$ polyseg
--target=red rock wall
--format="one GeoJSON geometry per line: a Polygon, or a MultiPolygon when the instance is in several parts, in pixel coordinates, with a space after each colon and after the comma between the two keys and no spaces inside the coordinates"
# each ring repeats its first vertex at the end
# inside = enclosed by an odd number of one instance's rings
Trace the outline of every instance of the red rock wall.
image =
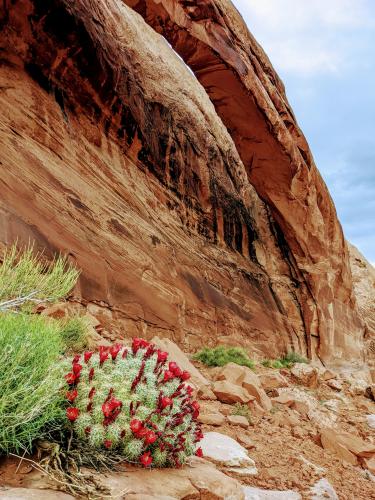
{"type": "Polygon", "coordinates": [[[332,203],[287,104],[282,86],[260,48],[248,33],[230,4],[203,2],[195,30],[186,29],[181,4],[131,2],[153,28],[147,26],[138,14],[119,0],[40,1],[20,0],[0,6],[0,165],[1,169],[0,236],[3,242],[36,240],[40,246],[68,253],[83,271],[78,292],[85,301],[102,305],[112,316],[121,334],[166,335],[193,348],[222,341],[250,346],[261,355],[273,356],[291,347],[327,361],[361,360],[362,328],[354,306],[346,249],[332,203]],[[154,29],[161,31],[194,71],[208,93],[154,29]],[[252,64],[237,40],[251,48],[252,64]],[[228,8],[225,18],[216,7],[220,5],[228,8]],[[206,28],[203,42],[196,37],[206,28]],[[214,38],[221,47],[209,47],[214,38]]]}

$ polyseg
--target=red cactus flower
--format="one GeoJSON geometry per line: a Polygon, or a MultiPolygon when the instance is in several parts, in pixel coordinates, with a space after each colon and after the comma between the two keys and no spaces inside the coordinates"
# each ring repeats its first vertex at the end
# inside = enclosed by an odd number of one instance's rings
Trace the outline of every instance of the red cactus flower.
{"type": "Polygon", "coordinates": [[[110,440],[105,440],[103,444],[104,444],[104,445],[107,449],[111,448],[112,444],[112,441],[110,440]]]}
{"type": "Polygon", "coordinates": [[[146,437],[148,433],[148,429],[144,427],[143,427],[135,434],[138,438],[142,439],[146,438],[146,437]]]}
{"type": "Polygon", "coordinates": [[[93,352],[91,351],[88,351],[84,352],[84,362],[87,363],[88,363],[88,362],[91,358],[93,354],[93,352]]]}
{"type": "Polygon", "coordinates": [[[155,442],[157,438],[157,436],[154,431],[148,431],[145,437],[145,443],[147,444],[151,444],[155,442]]]}
{"type": "Polygon", "coordinates": [[[195,455],[201,458],[203,457],[203,452],[201,447],[200,447],[196,450],[195,455]]]}
{"type": "Polygon", "coordinates": [[[77,378],[75,374],[71,372],[66,375],[65,374],[65,378],[68,384],[71,385],[75,384],[77,378]]]}
{"type": "Polygon", "coordinates": [[[115,360],[118,354],[122,347],[121,344],[114,344],[110,349],[109,351],[111,355],[113,361],[114,360],[115,360]]]}
{"type": "Polygon", "coordinates": [[[169,370],[168,370],[164,372],[164,376],[163,381],[166,382],[174,378],[174,374],[169,370]]]}
{"type": "Polygon", "coordinates": [[[177,368],[175,368],[174,372],[173,372],[175,376],[175,377],[180,378],[181,378],[183,372],[182,371],[178,366],[177,368]]]}
{"type": "Polygon", "coordinates": [[[143,466],[146,467],[150,466],[152,462],[151,452],[146,452],[140,457],[140,461],[143,466]]]}
{"type": "Polygon", "coordinates": [[[80,355],[75,355],[72,362],[73,364],[78,363],[80,359],[80,355]]]}
{"type": "Polygon", "coordinates": [[[68,391],[66,394],[66,399],[70,402],[74,402],[78,395],[78,391],[76,389],[72,391],[68,391]]]}
{"type": "Polygon", "coordinates": [[[171,398],[167,397],[162,397],[160,403],[161,408],[163,409],[167,407],[167,406],[171,406],[173,402],[171,398]]]}
{"type": "Polygon", "coordinates": [[[186,381],[186,380],[190,379],[191,376],[189,372],[187,371],[183,371],[180,377],[182,381],[186,381]]]}
{"type": "Polygon", "coordinates": [[[194,391],[193,387],[189,385],[189,386],[186,387],[186,391],[189,396],[191,396],[194,391]]]}
{"type": "Polygon", "coordinates": [[[91,368],[89,374],[89,381],[91,382],[94,376],[94,368],[91,368]]]}
{"type": "Polygon", "coordinates": [[[157,358],[158,363],[163,363],[167,360],[168,356],[168,353],[166,352],[164,352],[159,349],[157,352],[158,357],[157,358]]]}
{"type": "Polygon", "coordinates": [[[79,409],[75,407],[71,407],[66,409],[66,415],[69,420],[73,422],[74,421],[78,418],[79,414],[79,409]]]}
{"type": "Polygon", "coordinates": [[[107,402],[103,403],[102,407],[102,411],[105,417],[112,417],[116,409],[118,409],[122,407],[122,402],[112,397],[107,402]]]}
{"type": "Polygon", "coordinates": [[[132,344],[132,349],[134,354],[136,354],[139,349],[148,347],[151,344],[144,339],[140,338],[134,338],[132,344]]]}
{"type": "Polygon", "coordinates": [[[147,359],[151,357],[155,351],[155,349],[154,345],[150,344],[147,348],[147,349],[144,355],[144,359],[147,359]]]}
{"type": "Polygon", "coordinates": [[[80,375],[82,369],[82,365],[81,365],[77,363],[73,363],[72,369],[73,373],[77,376],[79,376],[79,373],[80,375]]]}
{"type": "Polygon", "coordinates": [[[142,339],[138,338],[134,338],[132,342],[132,350],[134,354],[136,354],[140,347],[140,344],[142,339]]]}
{"type": "Polygon", "coordinates": [[[176,362],[169,362],[169,369],[173,374],[177,368],[179,368],[176,362]]]}
{"type": "Polygon", "coordinates": [[[102,352],[108,352],[110,348],[109,346],[101,345],[99,347],[99,353],[102,352]]]}
{"type": "Polygon", "coordinates": [[[143,426],[142,422],[140,420],[134,419],[130,422],[130,427],[131,431],[135,434],[137,434],[143,426]]]}
{"type": "Polygon", "coordinates": [[[104,361],[108,359],[109,355],[109,353],[108,352],[103,350],[104,351],[99,352],[100,367],[103,363],[104,363],[104,361]]]}

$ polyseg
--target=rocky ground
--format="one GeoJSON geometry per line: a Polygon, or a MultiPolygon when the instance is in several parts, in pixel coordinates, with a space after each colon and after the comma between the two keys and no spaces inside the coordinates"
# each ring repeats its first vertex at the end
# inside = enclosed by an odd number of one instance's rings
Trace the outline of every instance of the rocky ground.
{"type": "MultiPolygon", "coordinates": [[[[265,368],[259,363],[255,371],[231,363],[222,368],[208,368],[198,362],[192,362],[171,340],[154,338],[154,342],[164,349],[185,369],[190,370],[201,408],[200,418],[205,436],[202,442],[204,459],[194,457],[183,469],[145,470],[125,463],[118,472],[97,474],[90,471],[83,471],[100,485],[97,498],[154,499],[229,499],[266,500],[321,499],[364,500],[375,499],[375,387],[358,378],[346,374],[345,379],[332,371],[301,363],[296,364],[290,369],[265,368]]],[[[55,491],[64,487],[38,470],[31,462],[14,457],[0,461],[0,498],[36,499],[43,498],[73,498],[70,494],[55,491]]]]}

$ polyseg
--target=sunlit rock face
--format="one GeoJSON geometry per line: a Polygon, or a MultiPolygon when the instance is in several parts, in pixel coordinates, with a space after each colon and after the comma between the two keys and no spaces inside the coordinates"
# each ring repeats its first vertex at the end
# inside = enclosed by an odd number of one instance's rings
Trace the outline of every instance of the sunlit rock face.
{"type": "Polygon", "coordinates": [[[0,162],[1,168],[0,237],[3,242],[36,240],[39,246],[67,253],[83,271],[76,294],[81,300],[102,306],[119,335],[168,336],[194,350],[198,346],[223,342],[250,347],[260,356],[271,357],[291,348],[328,363],[362,363],[363,327],[355,306],[347,249],[331,198],[315,166],[307,144],[286,99],[284,88],[264,53],[248,31],[237,11],[228,0],[181,2],[169,0],[76,0],[17,0],[0,6],[0,128],[0,162]]]}

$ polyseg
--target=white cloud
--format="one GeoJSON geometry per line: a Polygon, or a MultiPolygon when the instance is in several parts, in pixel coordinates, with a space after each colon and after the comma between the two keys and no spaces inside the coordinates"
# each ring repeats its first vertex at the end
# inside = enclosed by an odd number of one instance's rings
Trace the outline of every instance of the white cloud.
{"type": "Polygon", "coordinates": [[[233,0],[236,6],[243,16],[250,29],[264,48],[277,69],[306,76],[322,73],[339,73],[350,61],[350,44],[355,43],[355,37],[351,32],[362,27],[367,27],[374,24],[374,17],[371,13],[371,0],[233,0]]]}

